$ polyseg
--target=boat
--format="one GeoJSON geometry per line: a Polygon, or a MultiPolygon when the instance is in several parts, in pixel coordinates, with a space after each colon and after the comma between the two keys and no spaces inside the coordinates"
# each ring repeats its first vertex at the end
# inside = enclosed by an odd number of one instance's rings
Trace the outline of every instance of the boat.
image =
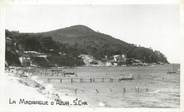
{"type": "Polygon", "coordinates": [[[125,74],[121,75],[120,76],[118,79],[119,81],[126,80],[133,80],[134,78],[132,74],[123,75],[125,74]]]}
{"type": "Polygon", "coordinates": [[[172,64],[172,70],[167,72],[167,74],[173,74],[177,73],[175,69],[174,64],[172,64]]]}

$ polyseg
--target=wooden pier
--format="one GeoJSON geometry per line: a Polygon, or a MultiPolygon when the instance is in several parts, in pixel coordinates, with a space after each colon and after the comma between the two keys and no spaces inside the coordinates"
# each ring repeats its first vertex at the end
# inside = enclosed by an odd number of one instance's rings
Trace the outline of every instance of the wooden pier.
{"type": "MultiPolygon", "coordinates": [[[[60,77],[53,78],[55,77],[51,77],[47,78],[47,80],[48,82],[55,81],[57,80],[58,82],[63,83],[100,83],[111,82],[111,83],[116,82],[120,82],[123,81],[117,78],[77,78],[79,77],[74,78],[76,77],[72,78],[74,77],[70,78],[61,77],[59,78],[60,77]]],[[[127,80],[133,80],[129,78],[126,79],[124,79],[124,81],[127,80]]]]}

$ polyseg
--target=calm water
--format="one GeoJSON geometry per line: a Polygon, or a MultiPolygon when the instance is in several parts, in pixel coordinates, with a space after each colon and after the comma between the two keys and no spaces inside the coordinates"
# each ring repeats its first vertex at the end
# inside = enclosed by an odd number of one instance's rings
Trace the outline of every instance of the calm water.
{"type": "MultiPolygon", "coordinates": [[[[156,66],[133,67],[80,67],[63,69],[64,71],[73,72],[77,73],[79,78],[117,78],[121,75],[131,74],[134,76],[134,80],[127,80],[119,82],[117,81],[111,82],[107,81],[103,82],[90,83],[88,81],[81,83],[71,83],[68,81],[63,81],[63,83],[60,83],[59,80],[53,80],[49,82],[49,83],[53,84],[56,89],[63,95],[76,96],[81,98],[87,101],[91,105],[89,106],[99,107],[99,102],[103,102],[106,107],[142,107],[163,108],[167,107],[172,108],[179,108],[180,96],[179,91],[180,87],[179,83],[180,80],[179,65],[172,65],[154,65],[156,66]],[[173,74],[167,74],[168,71],[174,71],[178,72],[173,74]]],[[[47,82],[46,78],[51,76],[40,76],[43,81],[47,82]]],[[[52,76],[53,77],[57,76],[52,76]]]]}

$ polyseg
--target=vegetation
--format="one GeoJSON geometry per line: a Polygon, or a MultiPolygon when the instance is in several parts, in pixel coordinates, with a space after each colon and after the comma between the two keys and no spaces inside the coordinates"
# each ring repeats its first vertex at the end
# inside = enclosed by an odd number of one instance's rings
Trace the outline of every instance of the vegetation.
{"type": "MultiPolygon", "coordinates": [[[[84,64],[82,60],[79,56],[81,54],[87,54],[92,56],[96,58],[96,59],[103,60],[106,58],[111,60],[113,55],[122,54],[126,55],[127,58],[132,58],[141,60],[142,62],[149,63],[168,63],[167,59],[161,52],[157,51],[153,51],[152,49],[143,47],[137,46],[133,44],[130,44],[102,33],[93,31],[93,30],[85,26],[79,25],[75,25],[77,26],[73,26],[48,32],[38,33],[22,33],[11,31],[6,30],[6,60],[10,65],[17,64],[15,65],[20,65],[20,63],[18,59],[18,57],[22,56],[24,51],[35,51],[49,55],[48,56],[47,60],[50,64],[48,65],[56,66],[54,65],[61,66],[77,66],[82,65],[84,64]]],[[[38,64],[41,65],[43,64],[38,64]]]]}

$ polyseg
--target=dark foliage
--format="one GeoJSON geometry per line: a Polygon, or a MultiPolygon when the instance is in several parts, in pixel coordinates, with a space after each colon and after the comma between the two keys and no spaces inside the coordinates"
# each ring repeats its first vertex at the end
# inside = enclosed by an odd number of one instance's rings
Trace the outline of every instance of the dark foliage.
{"type": "Polygon", "coordinates": [[[32,57],[32,59],[33,63],[34,63],[39,66],[42,67],[51,67],[52,66],[45,58],[39,57],[32,57]]]}
{"type": "MultiPolygon", "coordinates": [[[[93,30],[85,26],[79,25],[75,25],[77,26],[73,26],[48,32],[38,33],[27,33],[11,32],[7,30],[6,31],[6,44],[7,48],[6,51],[7,57],[6,55],[6,60],[11,61],[10,57],[12,56],[16,54],[16,56],[15,57],[21,56],[24,51],[35,51],[47,54],[49,56],[48,59],[52,65],[65,66],[75,66],[82,65],[84,64],[82,60],[83,59],[78,58],[80,54],[88,54],[93,56],[97,59],[102,60],[106,57],[108,59],[112,59],[112,56],[115,55],[119,54],[123,54],[127,56],[127,58],[132,58],[141,60],[142,62],[151,63],[160,63],[158,62],[168,63],[167,59],[162,53],[158,51],[154,51],[151,49],[143,47],[137,47],[136,45],[127,43],[118,39],[116,39],[108,35],[102,33],[96,32],[93,30]],[[14,50],[18,51],[17,55],[14,50]],[[9,40],[7,38],[8,36],[9,40]]],[[[12,60],[10,63],[14,63],[12,60]]]]}
{"type": "Polygon", "coordinates": [[[6,62],[7,60],[8,65],[15,66],[21,66],[21,64],[19,60],[18,55],[10,51],[6,51],[5,56],[6,62]]]}
{"type": "Polygon", "coordinates": [[[84,65],[84,64],[81,58],[69,56],[64,55],[66,56],[61,56],[51,55],[53,56],[49,56],[48,59],[53,65],[55,64],[59,66],[79,66],[84,65]]]}

